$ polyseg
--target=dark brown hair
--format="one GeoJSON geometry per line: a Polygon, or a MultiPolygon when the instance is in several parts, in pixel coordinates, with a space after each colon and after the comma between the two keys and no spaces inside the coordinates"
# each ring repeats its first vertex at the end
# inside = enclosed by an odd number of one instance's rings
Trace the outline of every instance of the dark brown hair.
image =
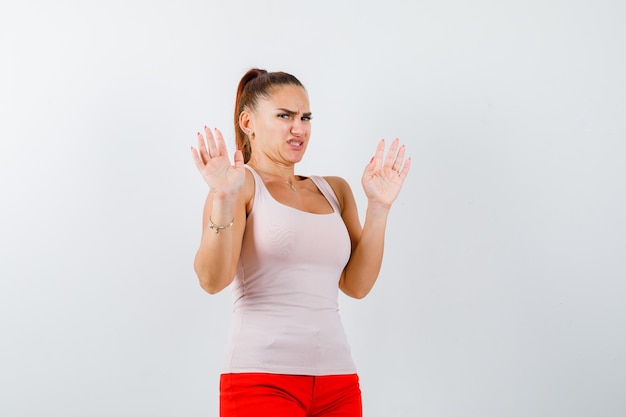
{"type": "Polygon", "coordinates": [[[239,116],[245,110],[255,110],[259,98],[266,98],[270,97],[274,88],[283,85],[293,85],[305,88],[297,78],[290,74],[283,72],[269,72],[263,69],[253,68],[246,72],[240,81],[238,86],[235,105],[234,116],[235,137],[237,148],[242,150],[245,164],[249,161],[251,156],[251,148],[248,136],[244,133],[239,124],[239,116]]]}

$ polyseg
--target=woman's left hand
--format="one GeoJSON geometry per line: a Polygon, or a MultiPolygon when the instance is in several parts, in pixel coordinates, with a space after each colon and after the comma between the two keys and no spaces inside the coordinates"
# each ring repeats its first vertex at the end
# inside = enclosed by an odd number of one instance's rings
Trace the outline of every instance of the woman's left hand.
{"type": "Polygon", "coordinates": [[[377,204],[389,209],[399,193],[410,168],[411,158],[404,159],[405,150],[405,146],[399,144],[397,137],[391,144],[386,156],[385,155],[385,143],[382,139],[377,147],[375,155],[366,167],[362,177],[362,184],[366,195],[370,204],[377,204]]]}

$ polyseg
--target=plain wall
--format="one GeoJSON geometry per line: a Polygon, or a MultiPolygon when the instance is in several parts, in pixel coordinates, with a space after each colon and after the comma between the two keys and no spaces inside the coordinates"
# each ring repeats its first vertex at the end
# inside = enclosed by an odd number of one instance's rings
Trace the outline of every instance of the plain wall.
{"type": "Polygon", "coordinates": [[[362,301],[340,297],[341,312],[361,378],[366,417],[574,417],[626,415],[626,163],[626,4],[622,1],[309,1],[125,1],[11,1],[0,7],[0,416],[217,416],[218,378],[231,308],[229,289],[213,297],[201,291],[191,265],[201,232],[201,212],[207,188],[192,163],[189,147],[204,124],[221,128],[232,142],[232,111],[237,80],[251,66],[294,73],[307,86],[314,115],[312,142],[298,173],[344,176],[352,185],[362,215],[366,206],[359,178],[379,139],[401,137],[414,164],[389,219],[384,265],[374,291],[362,301]]]}

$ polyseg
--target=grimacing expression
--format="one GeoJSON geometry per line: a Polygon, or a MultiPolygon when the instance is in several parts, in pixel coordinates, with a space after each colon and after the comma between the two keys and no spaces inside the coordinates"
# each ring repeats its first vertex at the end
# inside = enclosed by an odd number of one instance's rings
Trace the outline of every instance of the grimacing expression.
{"type": "Polygon", "coordinates": [[[302,87],[293,85],[277,86],[268,97],[262,97],[258,101],[255,109],[249,112],[249,126],[254,133],[251,143],[254,155],[261,152],[273,159],[290,163],[295,163],[301,160],[307,147],[311,131],[311,115],[307,93],[302,87]]]}

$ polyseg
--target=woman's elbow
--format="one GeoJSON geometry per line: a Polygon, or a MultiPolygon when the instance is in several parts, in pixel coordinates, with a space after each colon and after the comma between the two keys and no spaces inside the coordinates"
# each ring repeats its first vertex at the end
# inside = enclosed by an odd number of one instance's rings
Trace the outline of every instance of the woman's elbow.
{"type": "Polygon", "coordinates": [[[214,295],[220,292],[223,288],[221,288],[211,285],[205,281],[201,280],[199,280],[200,285],[203,290],[212,295],[214,295]]]}
{"type": "Polygon", "coordinates": [[[196,269],[196,273],[198,280],[200,286],[203,290],[212,295],[216,294],[223,289],[216,285],[214,281],[206,274],[196,269]]]}
{"type": "Polygon", "coordinates": [[[346,294],[355,299],[364,299],[369,293],[369,291],[354,291],[349,294],[346,294]]]}
{"type": "Polygon", "coordinates": [[[350,288],[349,286],[345,285],[340,285],[340,290],[346,295],[350,297],[356,299],[360,299],[358,300],[365,298],[369,293],[371,289],[363,288],[350,288]]]}
{"type": "Polygon", "coordinates": [[[210,274],[209,271],[199,267],[198,265],[193,265],[201,288],[208,293],[212,295],[219,293],[231,283],[233,279],[221,279],[213,274],[210,274]]]}
{"type": "Polygon", "coordinates": [[[201,288],[205,291],[210,294],[217,294],[220,290],[214,285],[213,285],[211,280],[207,272],[197,263],[199,262],[194,262],[194,270],[198,279],[199,284],[201,288]]]}
{"type": "Polygon", "coordinates": [[[213,295],[218,293],[222,291],[227,285],[221,285],[208,277],[204,275],[197,274],[200,287],[209,294],[213,295]]]}

